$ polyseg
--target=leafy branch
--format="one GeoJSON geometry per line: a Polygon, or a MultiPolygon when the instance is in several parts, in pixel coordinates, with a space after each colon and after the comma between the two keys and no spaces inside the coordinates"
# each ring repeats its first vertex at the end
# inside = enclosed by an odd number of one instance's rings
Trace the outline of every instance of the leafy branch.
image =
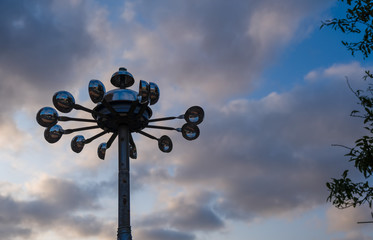
{"type": "Polygon", "coordinates": [[[338,208],[343,209],[350,207],[354,207],[367,203],[371,209],[373,198],[373,188],[369,186],[368,181],[364,182],[354,183],[351,179],[347,177],[348,173],[348,170],[345,170],[343,174],[341,179],[337,179],[333,178],[331,182],[327,182],[326,185],[330,192],[330,196],[326,200],[332,202],[332,204],[338,208]]]}
{"type": "Polygon", "coordinates": [[[352,42],[342,41],[342,44],[354,55],[357,50],[363,53],[364,58],[366,58],[370,55],[373,50],[373,2],[370,0],[339,0],[342,2],[346,2],[349,7],[347,9],[345,18],[335,18],[323,21],[320,28],[326,27],[324,26],[330,27],[334,30],[340,30],[344,33],[362,34],[362,39],[356,42],[352,42]]]}
{"type": "MultiPolygon", "coordinates": [[[[350,207],[355,207],[367,203],[371,208],[373,199],[373,188],[370,186],[368,181],[354,183],[348,176],[348,170],[345,170],[340,179],[331,178],[331,181],[326,183],[329,193],[327,200],[337,207],[342,209],[350,207]]],[[[373,174],[373,137],[366,135],[355,141],[355,146],[352,148],[341,145],[333,145],[344,147],[350,151],[344,156],[350,157],[349,161],[354,163],[354,167],[363,174],[364,178],[367,179],[373,174]]],[[[351,88],[350,84],[347,82],[349,87],[358,99],[361,106],[364,111],[363,112],[355,110],[351,112],[351,116],[356,117],[364,118],[365,129],[372,134],[373,132],[373,88],[370,83],[366,91],[359,90],[355,91],[351,88]]],[[[365,78],[371,78],[369,75],[365,78]]]]}

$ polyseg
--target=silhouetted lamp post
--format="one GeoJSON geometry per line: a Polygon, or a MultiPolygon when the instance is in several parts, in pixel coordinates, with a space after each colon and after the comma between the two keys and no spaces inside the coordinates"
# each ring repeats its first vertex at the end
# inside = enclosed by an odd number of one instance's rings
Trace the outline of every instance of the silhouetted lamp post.
{"type": "Polygon", "coordinates": [[[90,80],[88,87],[89,95],[92,101],[97,104],[92,110],[75,103],[74,97],[68,91],[60,91],[54,94],[53,99],[53,103],[56,109],[63,113],[69,113],[72,109],[85,111],[92,114],[92,119],[75,118],[64,116],[60,116],[54,108],[49,107],[45,107],[39,110],[36,117],[38,123],[45,128],[44,135],[45,139],[50,143],[55,143],[64,135],[86,130],[101,128],[102,132],[86,139],[83,135],[78,135],[72,138],[71,145],[72,150],[77,153],[81,152],[86,144],[108,133],[112,133],[108,141],[100,144],[97,151],[99,159],[104,160],[106,151],[110,147],[117,136],[119,136],[118,143],[119,154],[118,159],[119,170],[118,177],[118,227],[117,240],[128,240],[132,239],[130,221],[130,192],[129,157],[136,159],[137,155],[136,146],[132,137],[132,133],[139,133],[158,142],[158,146],[161,151],[166,153],[171,152],[173,145],[171,140],[168,136],[164,135],[158,138],[143,131],[146,128],[153,128],[181,132],[183,137],[188,140],[193,140],[199,137],[200,132],[198,126],[203,120],[204,116],[204,112],[202,108],[198,106],[191,107],[182,115],[174,117],[167,117],[155,119],[151,119],[152,111],[148,104],[152,105],[158,102],[160,94],[158,86],[154,83],[140,80],[139,87],[139,92],[134,91],[127,88],[134,84],[134,78],[125,68],[121,68],[111,76],[111,82],[117,89],[106,92],[105,87],[101,81],[97,80],[90,80]],[[67,121],[90,122],[95,123],[91,126],[71,129],[63,129],[58,123],[58,121],[67,121]],[[186,123],[180,128],[176,128],[164,126],[150,125],[148,123],[171,120],[174,119],[185,119],[186,123]]]}

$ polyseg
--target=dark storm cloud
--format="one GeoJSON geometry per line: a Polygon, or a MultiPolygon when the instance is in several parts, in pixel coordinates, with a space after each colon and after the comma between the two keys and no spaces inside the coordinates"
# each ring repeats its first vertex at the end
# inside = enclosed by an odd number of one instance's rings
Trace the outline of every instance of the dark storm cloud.
{"type": "Polygon", "coordinates": [[[329,3],[329,1],[262,1],[251,0],[247,1],[187,1],[179,2],[164,0],[145,4],[141,1],[133,3],[134,9],[140,22],[145,20],[144,27],[150,31],[139,30],[133,33],[133,47],[124,54],[131,60],[137,60],[135,68],[142,69],[142,72],[149,72],[149,77],[154,77],[154,73],[163,73],[157,78],[175,82],[184,89],[192,88],[216,100],[222,100],[234,93],[246,93],[253,89],[253,84],[265,65],[273,61],[284,46],[290,42],[302,20],[329,3]],[[140,67],[142,63],[146,68],[140,67]],[[163,6],[167,6],[166,10],[163,6]]]}
{"type": "Polygon", "coordinates": [[[76,215],[77,212],[83,210],[96,210],[100,208],[98,201],[98,194],[102,189],[80,186],[71,181],[53,178],[46,178],[36,185],[33,196],[30,200],[18,200],[10,196],[6,196],[0,195],[0,232],[2,239],[6,240],[15,239],[18,237],[27,237],[38,232],[40,229],[52,229],[56,231],[61,231],[61,229],[68,229],[69,233],[73,233],[80,236],[96,236],[100,234],[104,234],[109,226],[107,223],[104,224],[94,216],[88,214],[82,215],[76,215]]]}
{"type": "Polygon", "coordinates": [[[99,237],[103,235],[108,235],[112,237],[114,237],[110,235],[114,235],[114,227],[110,225],[105,221],[101,219],[99,219],[94,215],[87,215],[83,216],[72,216],[61,221],[62,225],[66,227],[68,229],[72,229],[70,230],[75,231],[78,236],[84,236],[99,237]]]}
{"type": "Polygon", "coordinates": [[[214,195],[214,194],[206,192],[207,193],[199,193],[194,195],[190,193],[187,195],[177,197],[179,198],[167,199],[167,201],[169,206],[164,209],[158,209],[150,215],[144,216],[138,224],[143,227],[148,227],[159,228],[165,226],[184,231],[210,231],[220,229],[224,227],[224,222],[214,211],[210,203],[214,195]]]}
{"type": "MultiPolygon", "coordinates": [[[[144,184],[167,182],[194,190],[186,190],[184,194],[194,196],[189,192],[213,191],[220,194],[210,200],[215,213],[228,219],[238,219],[249,220],[255,217],[265,217],[297,210],[305,210],[325,203],[328,193],[324,183],[331,178],[339,176],[344,169],[350,166],[344,155],[345,149],[331,146],[332,143],[351,145],[362,133],[361,119],[348,117],[351,110],[358,108],[355,97],[349,90],[344,80],[344,72],[338,72],[339,75],[319,76],[317,80],[310,81],[285,93],[273,93],[259,100],[234,100],[216,110],[205,105],[206,114],[205,121],[200,125],[201,135],[196,141],[187,144],[179,137],[175,137],[173,158],[184,160],[173,162],[175,170],[163,177],[157,174],[158,164],[148,165],[149,170],[143,178],[144,184]]],[[[338,70],[356,67],[354,75],[350,75],[352,85],[359,86],[363,70],[355,64],[339,66],[338,70]]],[[[169,211],[167,215],[176,224],[175,213],[169,211]]],[[[154,214],[164,219],[168,219],[166,216],[154,214]]],[[[203,218],[196,218],[196,224],[203,218]]],[[[332,72],[332,67],[324,72],[332,72]]],[[[201,207],[207,202],[201,201],[201,207]]],[[[179,221],[184,216],[178,216],[179,221]]]]}
{"type": "Polygon", "coordinates": [[[0,234],[3,240],[7,240],[19,238],[27,239],[30,238],[31,234],[31,230],[26,228],[10,226],[11,225],[1,225],[0,228],[0,234]]]}
{"type": "MultiPolygon", "coordinates": [[[[95,16],[85,1],[49,1],[43,0],[29,1],[25,0],[17,1],[5,0],[0,2],[0,101],[8,103],[2,109],[2,121],[8,112],[20,107],[34,103],[45,97],[44,90],[63,88],[68,85],[73,86],[77,83],[76,79],[80,66],[98,53],[102,47],[97,46],[97,41],[88,30],[89,18],[95,16]]],[[[52,96],[47,96],[49,100],[52,96]]]]}
{"type": "Polygon", "coordinates": [[[0,3],[0,49],[0,70],[9,74],[6,79],[2,78],[2,81],[14,81],[12,77],[17,76],[26,82],[30,81],[42,88],[46,88],[57,85],[61,86],[74,79],[69,79],[69,73],[74,64],[80,60],[89,57],[91,52],[95,46],[95,42],[91,35],[87,32],[86,25],[86,20],[87,9],[84,8],[84,3],[79,6],[72,6],[68,1],[64,7],[58,5],[57,1],[46,1],[42,0],[34,1],[15,1],[5,0],[0,3]]]}
{"type": "Polygon", "coordinates": [[[219,116],[219,120],[213,119],[205,124],[206,136],[201,138],[203,148],[198,148],[200,152],[188,153],[191,160],[181,167],[176,177],[192,180],[200,179],[214,185],[224,193],[219,203],[220,209],[227,217],[238,218],[249,218],[256,215],[271,215],[299,208],[307,208],[324,203],[327,195],[325,183],[330,177],[339,175],[341,171],[337,167],[347,166],[342,150],[330,147],[334,143],[342,143],[351,144],[354,140],[351,136],[358,136],[360,126],[348,117],[347,106],[355,107],[353,97],[348,97],[347,86],[341,81],[339,85],[335,84],[322,88],[310,85],[306,87],[297,89],[290,93],[278,95],[271,95],[262,102],[238,102],[227,107],[227,112],[211,112],[212,116],[219,116]]]}
{"type": "Polygon", "coordinates": [[[174,239],[183,240],[194,240],[195,238],[194,234],[181,232],[172,230],[160,229],[151,229],[149,230],[143,230],[139,231],[137,237],[142,239],[155,240],[176,240],[174,239]]]}

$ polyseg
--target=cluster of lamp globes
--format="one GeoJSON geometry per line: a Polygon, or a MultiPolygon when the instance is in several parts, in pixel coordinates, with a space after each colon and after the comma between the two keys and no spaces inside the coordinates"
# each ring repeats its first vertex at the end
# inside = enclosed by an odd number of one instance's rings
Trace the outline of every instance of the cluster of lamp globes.
{"type": "Polygon", "coordinates": [[[88,87],[89,95],[93,103],[97,104],[92,110],[75,103],[75,100],[72,94],[66,91],[60,91],[55,93],[53,97],[53,104],[55,108],[49,107],[40,108],[36,116],[36,120],[41,126],[46,128],[43,135],[48,143],[56,143],[63,135],[86,130],[101,128],[102,132],[95,135],[87,139],[83,135],[78,135],[73,138],[71,142],[71,147],[74,152],[78,153],[82,151],[85,145],[98,138],[108,133],[112,134],[108,141],[100,144],[97,152],[100,159],[104,160],[106,151],[111,145],[117,136],[120,126],[125,125],[129,131],[129,156],[134,159],[138,157],[136,147],[132,137],[132,133],[139,133],[145,136],[158,141],[158,145],[160,150],[167,153],[171,151],[173,147],[171,139],[165,135],[159,138],[153,136],[143,131],[146,128],[153,128],[167,130],[174,130],[182,133],[183,137],[188,140],[194,140],[199,137],[200,131],[197,125],[203,121],[204,116],[204,112],[202,108],[198,106],[190,107],[184,114],[174,117],[167,117],[155,119],[151,119],[152,111],[149,105],[153,105],[158,102],[160,94],[158,86],[152,82],[148,83],[144,80],[140,80],[139,87],[139,92],[134,91],[127,88],[134,84],[134,77],[124,68],[119,68],[119,70],[112,75],[111,82],[117,89],[106,92],[104,84],[98,80],[90,80],[88,87]],[[95,124],[90,126],[72,129],[64,129],[56,123],[60,121],[67,121],[90,122],[95,124]],[[180,128],[176,128],[164,126],[151,125],[148,123],[171,120],[174,119],[185,119],[186,123],[180,128]],[[85,111],[91,114],[92,119],[73,118],[66,116],[60,116],[56,110],[62,113],[70,113],[73,109],[85,111]]]}

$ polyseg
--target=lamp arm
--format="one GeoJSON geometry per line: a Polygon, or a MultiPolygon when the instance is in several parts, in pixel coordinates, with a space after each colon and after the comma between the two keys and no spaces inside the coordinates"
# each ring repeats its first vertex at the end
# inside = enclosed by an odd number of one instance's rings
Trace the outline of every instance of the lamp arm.
{"type": "Polygon", "coordinates": [[[174,130],[180,132],[181,132],[181,128],[173,128],[173,127],[159,126],[149,125],[146,127],[151,128],[157,129],[170,130],[174,130]]]}
{"type": "Polygon", "coordinates": [[[139,131],[137,132],[149,138],[156,140],[157,140],[159,139],[147,133],[142,131],[139,131]]]}
{"type": "Polygon", "coordinates": [[[177,119],[183,119],[184,117],[184,115],[180,115],[176,117],[167,117],[154,119],[150,119],[149,122],[152,122],[163,121],[177,119]]]}
{"type": "Polygon", "coordinates": [[[107,133],[109,131],[105,130],[100,133],[93,136],[92,137],[85,140],[84,141],[85,144],[87,144],[91,142],[99,137],[100,137],[107,133]]]}
{"type": "Polygon", "coordinates": [[[107,149],[110,148],[110,147],[117,136],[119,134],[116,132],[114,132],[110,138],[107,143],[107,149]]]}
{"type": "Polygon", "coordinates": [[[74,104],[73,108],[76,110],[80,110],[93,114],[103,117],[108,117],[107,115],[103,114],[87,108],[83,106],[78,104],[74,104]]]}
{"type": "Polygon", "coordinates": [[[96,122],[96,120],[92,119],[87,119],[77,118],[73,118],[65,116],[59,116],[58,119],[60,121],[71,121],[86,122],[96,122]]]}
{"type": "Polygon", "coordinates": [[[99,128],[99,126],[95,125],[97,126],[92,126],[79,128],[73,129],[67,129],[63,130],[64,135],[65,134],[68,134],[79,131],[89,130],[99,128]]]}

